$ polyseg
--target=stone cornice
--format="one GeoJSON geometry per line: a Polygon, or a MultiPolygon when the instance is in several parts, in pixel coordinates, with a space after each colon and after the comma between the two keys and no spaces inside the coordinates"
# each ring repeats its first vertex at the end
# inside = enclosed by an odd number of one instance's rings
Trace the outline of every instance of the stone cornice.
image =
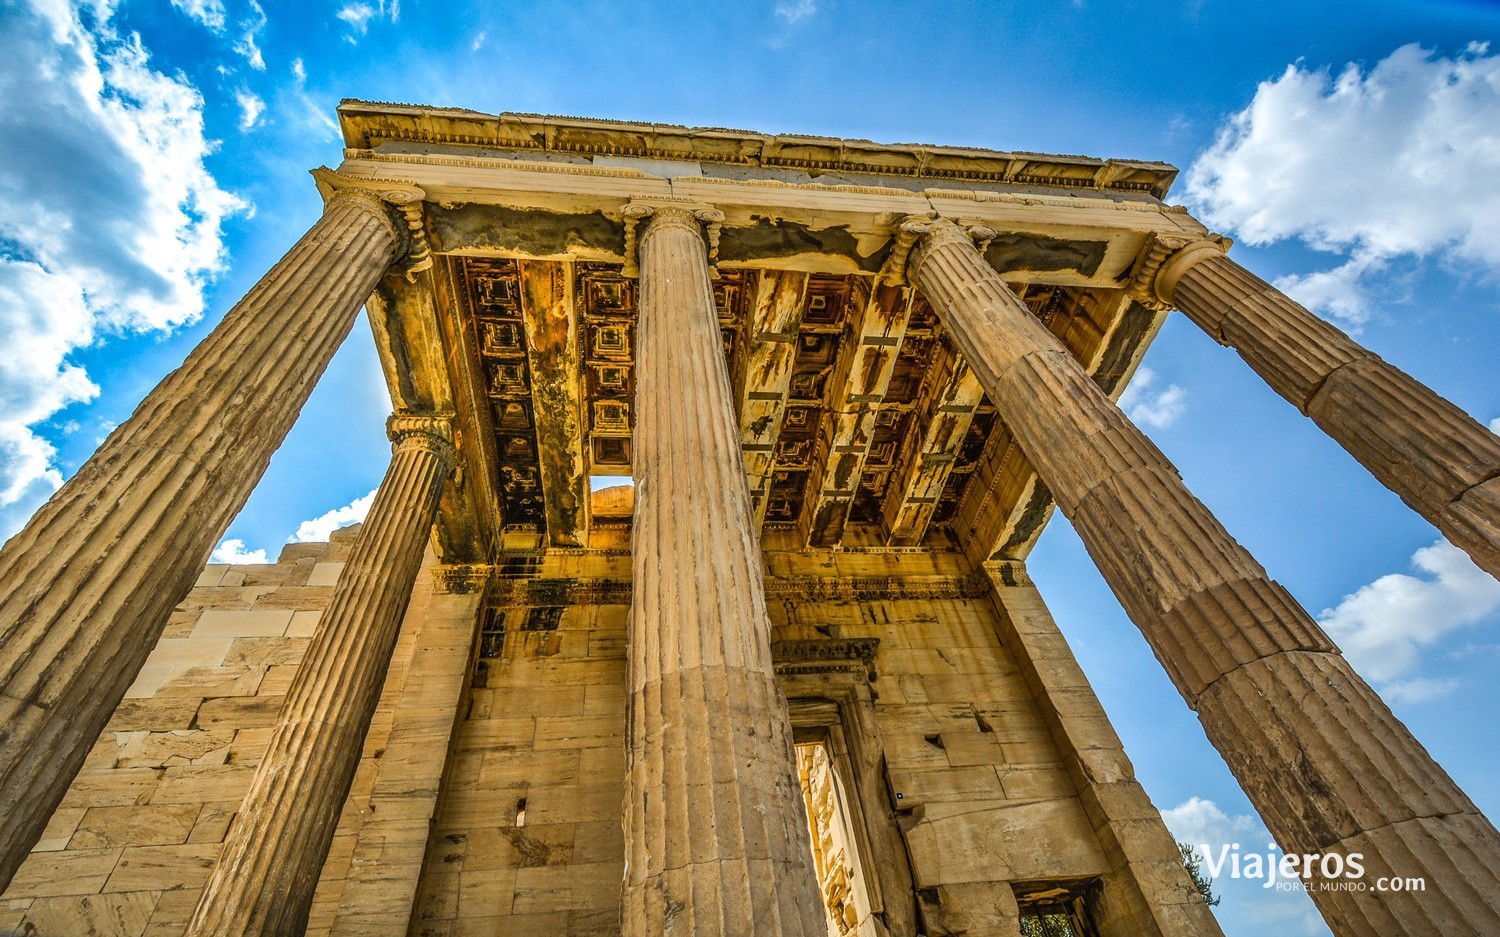
{"type": "Polygon", "coordinates": [[[836,639],[838,638],[773,641],[771,647],[775,669],[779,676],[810,674],[848,673],[861,674],[872,684],[877,679],[876,660],[880,639],[874,638],[836,639]]]}
{"type": "MultiPolygon", "coordinates": [[[[913,600],[976,598],[987,594],[990,587],[984,571],[975,571],[965,575],[916,575],[820,577],[816,576],[768,577],[765,582],[766,597],[771,600],[820,601],[913,600]]],[[[488,601],[496,605],[558,605],[629,604],[632,586],[628,578],[586,578],[508,575],[499,567],[463,566],[468,581],[477,581],[485,568],[495,569],[494,576],[489,581],[488,601]]]]}
{"type": "MultiPolygon", "coordinates": [[[[918,189],[820,182],[795,182],[777,179],[735,179],[704,176],[692,178],[694,185],[795,190],[813,188],[820,192],[854,194],[896,198],[921,198],[1003,203],[1034,207],[1073,209],[1109,209],[1114,211],[1180,215],[1188,214],[1186,206],[1148,200],[1103,198],[1089,190],[1075,190],[1059,194],[931,187],[918,189]]],[[[345,160],[388,164],[397,168],[424,166],[490,170],[501,169],[521,172],[628,180],[657,178],[639,169],[537,161],[496,155],[463,156],[427,153],[386,153],[364,148],[345,148],[345,160]]]]}
{"type": "Polygon", "coordinates": [[[680,160],[822,172],[844,172],[1021,185],[1140,192],[1162,199],[1177,175],[1176,168],[1164,163],[910,144],[887,144],[804,135],[770,135],[738,130],[509,113],[490,115],[473,111],[345,100],[338,109],[346,147],[369,150],[387,143],[449,144],[572,154],[680,160]]]}

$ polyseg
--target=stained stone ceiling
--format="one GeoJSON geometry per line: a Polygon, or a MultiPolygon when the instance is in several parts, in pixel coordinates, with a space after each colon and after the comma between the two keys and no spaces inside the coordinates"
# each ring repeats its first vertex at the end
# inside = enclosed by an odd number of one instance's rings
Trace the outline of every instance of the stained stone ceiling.
{"type": "MultiPolygon", "coordinates": [[[[814,273],[725,265],[713,282],[728,369],[733,381],[751,490],[767,543],[794,547],[960,545],[964,537],[987,536],[990,552],[1023,553],[1047,517],[1048,499],[926,301],[912,289],[884,284],[877,275],[814,273]]],[[[585,545],[588,526],[623,522],[625,518],[588,515],[588,476],[629,476],[634,421],[636,284],[617,263],[449,257],[486,399],[501,517],[507,529],[536,530],[557,545],[585,545]]],[[[1017,283],[1013,286],[1036,316],[1060,337],[1108,390],[1120,381],[1155,317],[1117,291],[1017,283]]]]}
{"type": "Polygon", "coordinates": [[[549,548],[620,547],[629,503],[620,497],[595,506],[589,478],[630,474],[635,384],[636,280],[623,264],[633,251],[627,204],[659,201],[715,208],[724,216],[714,233],[715,293],[753,503],[767,549],[958,547],[972,559],[1024,557],[1050,514],[1051,500],[922,297],[901,283],[893,235],[903,218],[943,216],[970,227],[985,258],[1109,393],[1119,393],[1163,316],[1129,299],[1132,267],[1153,232],[1199,231],[1197,221],[1161,201],[1177,172],[1161,163],[863,141],[348,101],[339,106],[346,156],[336,175],[346,183],[420,186],[421,210],[409,216],[423,263],[385,277],[368,306],[389,388],[397,408],[457,412],[462,482],[446,488],[438,525],[438,549],[449,562],[493,562],[499,555],[549,548]]]}

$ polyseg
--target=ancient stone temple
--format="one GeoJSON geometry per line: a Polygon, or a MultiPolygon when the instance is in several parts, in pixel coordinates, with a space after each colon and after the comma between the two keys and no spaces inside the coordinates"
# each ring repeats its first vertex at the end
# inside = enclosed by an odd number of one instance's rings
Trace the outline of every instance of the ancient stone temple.
{"type": "Polygon", "coordinates": [[[1114,403],[1169,309],[1179,309],[1227,346],[1491,573],[1500,573],[1500,438],[1240,267],[1220,239],[1164,199],[1176,170],[1148,163],[345,102],[343,164],[313,172],[326,213],[0,554],[0,933],[52,935],[751,935],[1185,937],[1220,932],[1026,570],[1026,556],[1055,507],[1063,512],[1287,854],[1361,854],[1367,876],[1425,877],[1421,893],[1308,886],[1336,935],[1500,934],[1500,835],[1343,658],[1304,610],[1215,519],[1114,403]],[[364,306],[393,398],[392,457],[366,523],[257,567],[204,565],[364,306]]]}

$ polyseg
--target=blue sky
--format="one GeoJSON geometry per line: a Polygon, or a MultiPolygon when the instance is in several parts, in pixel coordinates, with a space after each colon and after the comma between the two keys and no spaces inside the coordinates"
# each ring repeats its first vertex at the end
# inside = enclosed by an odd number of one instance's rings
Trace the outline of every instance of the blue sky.
{"type": "MultiPolygon", "coordinates": [[[[333,2],[190,0],[156,3],[35,0],[0,7],[0,342],[0,536],[9,535],[314,220],[321,208],[306,169],[341,158],[332,115],[340,97],[590,116],[1168,161],[1185,170],[1172,197],[1239,241],[1235,255],[1485,422],[1500,418],[1500,284],[1500,6],[1492,2],[1051,2],[923,5],[794,0],[724,4],[333,2]]],[[[1418,736],[1492,817],[1500,813],[1499,732],[1489,689],[1500,682],[1500,584],[1484,576],[1255,377],[1238,358],[1174,315],[1151,351],[1127,406],[1231,531],[1331,630],[1418,736]]],[[[1258,840],[1251,808],[1061,518],[1037,547],[1031,569],[1126,742],[1143,783],[1182,837],[1258,840]]],[[[363,323],[339,355],[229,537],[253,555],[353,518],[384,470],[386,398],[363,323]]],[[[1221,881],[1220,918],[1229,934],[1326,932],[1304,898],[1221,881]]]]}

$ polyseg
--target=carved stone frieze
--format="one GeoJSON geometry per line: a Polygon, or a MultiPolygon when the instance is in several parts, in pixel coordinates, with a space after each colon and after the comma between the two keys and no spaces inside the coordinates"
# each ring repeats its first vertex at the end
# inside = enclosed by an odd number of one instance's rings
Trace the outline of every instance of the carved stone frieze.
{"type": "Polygon", "coordinates": [[[880,640],[876,638],[844,639],[775,640],[772,644],[772,653],[778,676],[820,673],[852,673],[864,675],[869,682],[875,682],[878,677],[875,662],[880,640]]]}
{"type": "MultiPolygon", "coordinates": [[[[971,599],[987,595],[988,581],[982,570],[959,576],[828,576],[767,577],[764,592],[770,600],[794,602],[971,599]]],[[[505,572],[503,567],[475,565],[443,567],[445,582],[451,569],[471,582],[483,582],[489,570],[487,602],[496,606],[629,604],[632,584],[626,579],[528,576],[505,572]]],[[[1007,584],[1029,583],[1022,563],[994,563],[1007,584]]]]}

